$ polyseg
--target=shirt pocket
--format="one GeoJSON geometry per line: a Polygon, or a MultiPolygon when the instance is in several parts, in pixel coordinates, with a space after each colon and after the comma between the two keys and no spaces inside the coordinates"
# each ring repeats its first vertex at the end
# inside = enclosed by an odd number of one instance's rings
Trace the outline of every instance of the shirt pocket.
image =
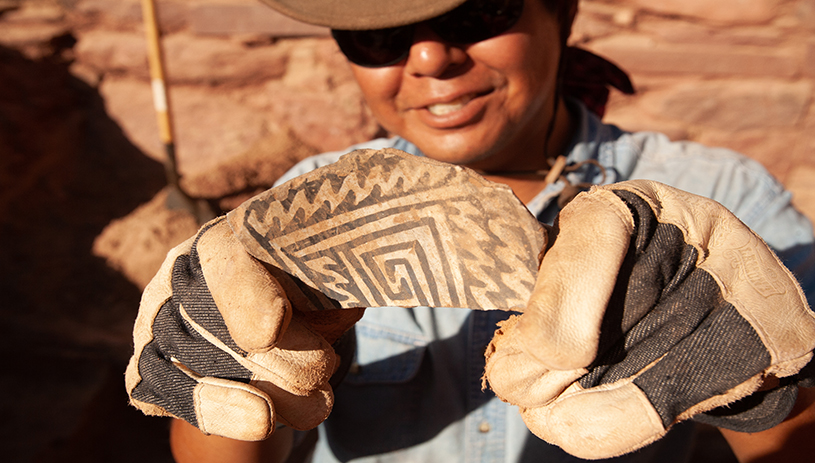
{"type": "Polygon", "coordinates": [[[363,323],[359,323],[355,326],[357,347],[354,360],[343,383],[354,385],[396,384],[408,382],[417,375],[426,351],[427,341],[419,334],[395,328],[391,326],[363,323]]]}
{"type": "MultiPolygon", "coordinates": [[[[345,378],[335,391],[335,401],[332,413],[324,424],[325,437],[335,458],[342,462],[408,448],[429,438],[416,430],[430,429],[423,422],[430,416],[434,397],[429,392],[432,388],[432,372],[423,366],[428,363],[428,342],[420,331],[409,331],[417,326],[406,323],[401,323],[397,314],[396,320],[376,322],[360,322],[355,326],[357,347],[355,358],[345,378]]],[[[438,432],[442,425],[433,427],[433,432],[438,432]]]]}

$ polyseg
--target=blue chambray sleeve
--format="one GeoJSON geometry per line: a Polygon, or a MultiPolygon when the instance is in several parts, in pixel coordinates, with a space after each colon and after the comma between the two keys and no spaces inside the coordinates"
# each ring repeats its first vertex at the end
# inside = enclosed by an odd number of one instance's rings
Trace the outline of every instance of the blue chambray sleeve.
{"type": "Polygon", "coordinates": [[[790,193],[785,191],[767,204],[766,211],[755,224],[750,225],[753,230],[761,236],[776,252],[779,257],[797,278],[807,296],[810,307],[815,307],[815,244],[813,244],[813,234],[811,222],[794,208],[790,202],[790,193]]]}

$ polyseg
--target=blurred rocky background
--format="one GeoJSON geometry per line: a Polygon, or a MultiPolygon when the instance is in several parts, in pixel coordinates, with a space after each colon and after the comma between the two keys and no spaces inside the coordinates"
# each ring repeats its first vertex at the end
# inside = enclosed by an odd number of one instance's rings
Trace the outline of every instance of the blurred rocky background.
{"type": "MultiPolygon", "coordinates": [[[[162,148],[153,107],[141,10],[139,0],[0,0],[0,311],[0,438],[6,462],[171,462],[166,438],[166,420],[144,417],[127,406],[121,377],[130,351],[130,332],[142,287],[150,280],[168,249],[194,233],[199,224],[185,211],[167,207],[162,148]]],[[[630,72],[638,93],[633,96],[613,94],[606,119],[630,130],[655,130],[683,139],[732,148],[759,160],[794,192],[794,202],[813,219],[815,213],[815,0],[583,0],[572,42],[603,55],[630,72]]],[[[178,163],[184,190],[223,212],[267,187],[294,162],[316,152],[338,149],[384,134],[367,109],[345,63],[325,30],[289,21],[254,0],[157,0],[176,137],[178,163]]],[[[698,461],[728,461],[716,449],[720,442],[704,434],[698,461]]]]}

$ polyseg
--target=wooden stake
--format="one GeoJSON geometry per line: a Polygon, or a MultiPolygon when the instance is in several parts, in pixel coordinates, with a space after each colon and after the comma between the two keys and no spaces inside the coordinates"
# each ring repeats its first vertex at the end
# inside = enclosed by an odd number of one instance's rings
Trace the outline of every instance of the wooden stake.
{"type": "Polygon", "coordinates": [[[154,105],[162,143],[166,154],[165,167],[165,175],[170,188],[170,193],[168,197],[168,208],[180,207],[192,213],[201,224],[216,216],[207,202],[203,200],[196,201],[184,192],[179,185],[179,177],[177,166],[174,131],[173,126],[164,69],[165,69],[156,9],[154,0],[141,0],[148,50],[148,57],[154,105]]]}

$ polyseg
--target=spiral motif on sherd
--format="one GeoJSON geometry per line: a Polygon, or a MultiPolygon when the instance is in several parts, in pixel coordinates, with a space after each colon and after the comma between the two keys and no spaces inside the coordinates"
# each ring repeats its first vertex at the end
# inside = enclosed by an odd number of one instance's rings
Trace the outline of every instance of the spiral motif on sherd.
{"type": "Polygon", "coordinates": [[[254,197],[229,214],[230,222],[246,247],[255,257],[275,266],[345,307],[400,306],[437,306],[482,309],[519,309],[525,305],[535,281],[539,253],[545,242],[543,228],[507,187],[489,182],[470,170],[410,155],[396,150],[359,150],[342,157],[337,163],[311,172],[254,197]]]}

